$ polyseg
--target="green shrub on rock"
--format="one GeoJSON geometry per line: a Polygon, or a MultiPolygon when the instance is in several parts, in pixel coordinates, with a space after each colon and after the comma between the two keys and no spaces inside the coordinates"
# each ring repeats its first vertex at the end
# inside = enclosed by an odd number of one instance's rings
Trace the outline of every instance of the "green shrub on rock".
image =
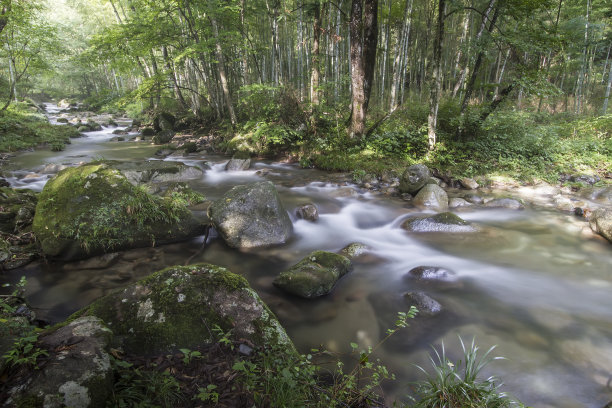
{"type": "Polygon", "coordinates": [[[148,194],[144,188],[133,186],[119,171],[104,164],[89,164],[81,167],[65,169],[47,183],[40,195],[33,224],[33,230],[41,244],[44,253],[48,256],[66,259],[77,259],[119,249],[146,246],[159,243],[179,241],[203,233],[203,226],[195,219],[182,202],[156,197],[148,194]]]}

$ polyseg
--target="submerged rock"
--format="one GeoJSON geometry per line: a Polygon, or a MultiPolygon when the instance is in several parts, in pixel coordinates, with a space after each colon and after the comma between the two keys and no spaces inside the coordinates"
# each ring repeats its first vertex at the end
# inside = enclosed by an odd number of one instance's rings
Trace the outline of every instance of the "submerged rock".
{"type": "Polygon", "coordinates": [[[589,224],[591,228],[594,232],[598,233],[604,237],[609,241],[612,242],[612,209],[601,208],[594,211],[591,215],[589,219],[589,224]]]}
{"type": "Polygon", "coordinates": [[[408,193],[413,195],[419,191],[429,180],[431,176],[431,172],[428,167],[422,164],[417,164],[408,167],[401,176],[400,181],[399,189],[400,193],[408,193]]]}
{"type": "Polygon", "coordinates": [[[449,207],[452,208],[468,207],[474,205],[462,198],[458,198],[456,197],[454,198],[449,199],[449,207]]]}
{"type": "Polygon", "coordinates": [[[455,272],[441,267],[431,266],[421,266],[411,269],[404,277],[404,279],[407,280],[415,279],[421,281],[446,281],[451,280],[455,276],[455,272]]]}
{"type": "Polygon", "coordinates": [[[410,218],[403,222],[401,226],[404,229],[411,232],[436,232],[459,233],[468,233],[477,232],[478,228],[454,214],[450,212],[445,212],[430,216],[423,216],[410,218]]]}
{"type": "Polygon", "coordinates": [[[448,210],[448,195],[442,188],[434,184],[426,184],[417,194],[413,200],[413,204],[418,207],[431,209],[439,211],[444,211],[448,210]]]}
{"type": "Polygon", "coordinates": [[[198,264],[187,266],[175,266],[157,272],[119,291],[99,299],[75,315],[80,316],[96,316],[105,321],[112,330],[118,343],[127,352],[141,355],[171,352],[183,348],[194,349],[201,345],[208,344],[218,340],[213,330],[217,326],[234,340],[247,339],[256,346],[280,346],[293,351],[293,345],[277,319],[244,278],[222,267],[208,264],[198,264]]]}
{"type": "Polygon", "coordinates": [[[410,306],[415,306],[418,310],[421,315],[434,315],[440,313],[443,307],[437,301],[433,299],[422,291],[414,291],[412,292],[408,292],[403,295],[405,302],[410,306]]]}
{"type": "Polygon", "coordinates": [[[251,159],[248,157],[243,157],[239,155],[236,155],[230,159],[226,165],[225,168],[226,171],[241,171],[248,170],[251,165],[251,159]]]}
{"type": "Polygon", "coordinates": [[[313,298],[325,295],[331,291],[338,280],[344,275],[349,272],[351,264],[350,260],[345,256],[323,251],[315,251],[310,254],[286,271],[282,272],[274,281],[274,285],[292,294],[306,298],[313,298]]]}
{"type": "Polygon", "coordinates": [[[16,406],[41,407],[105,407],[112,392],[113,376],[110,356],[107,351],[113,334],[100,319],[92,316],[79,318],[41,337],[38,344],[42,348],[48,350],[49,355],[46,362],[40,370],[33,370],[26,383],[10,390],[10,402],[16,406]]]}
{"type": "Polygon", "coordinates": [[[176,133],[172,130],[163,130],[153,136],[152,141],[154,144],[159,145],[165,144],[170,142],[176,133]]]}
{"type": "Polygon", "coordinates": [[[140,188],[134,187],[119,171],[104,164],[88,164],[80,167],[65,169],[47,183],[40,195],[34,219],[33,228],[45,255],[67,260],[83,258],[122,249],[140,247],[183,240],[199,235],[204,232],[204,227],[181,202],[152,196],[140,188]]]}
{"type": "Polygon", "coordinates": [[[517,210],[524,209],[524,206],[519,200],[511,198],[496,198],[485,203],[485,206],[491,208],[504,208],[508,209],[517,210]]]}
{"type": "Polygon", "coordinates": [[[240,185],[233,188],[220,199],[214,202],[208,209],[208,214],[218,232],[228,245],[235,248],[248,248],[265,246],[284,243],[291,235],[293,228],[291,221],[281,202],[277,191],[271,182],[261,182],[248,185],[240,185]]]}
{"type": "Polygon", "coordinates": [[[313,222],[318,220],[319,214],[316,206],[311,203],[307,203],[309,204],[304,204],[297,207],[295,211],[295,214],[298,219],[302,219],[313,222]]]}
{"type": "Polygon", "coordinates": [[[339,254],[344,256],[351,260],[360,256],[367,252],[370,248],[367,245],[357,242],[348,245],[341,250],[339,254]]]}

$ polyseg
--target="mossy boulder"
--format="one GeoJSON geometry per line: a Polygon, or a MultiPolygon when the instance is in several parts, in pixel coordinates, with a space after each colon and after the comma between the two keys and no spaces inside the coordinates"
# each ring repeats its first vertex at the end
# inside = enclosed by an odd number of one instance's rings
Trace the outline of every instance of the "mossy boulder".
{"type": "Polygon", "coordinates": [[[75,320],[41,337],[37,346],[48,351],[49,355],[45,364],[38,370],[32,370],[25,384],[10,389],[10,401],[17,407],[97,407],[104,408],[112,392],[113,376],[110,354],[108,352],[112,333],[99,318],[87,316],[75,320]]]}
{"type": "Polygon", "coordinates": [[[8,187],[0,187],[0,231],[11,234],[23,232],[29,230],[32,223],[37,202],[37,197],[35,193],[30,190],[22,189],[12,189],[8,187]]]}
{"type": "Polygon", "coordinates": [[[313,298],[325,295],[331,292],[337,281],[349,271],[351,266],[350,260],[345,256],[329,252],[321,251],[315,251],[310,254],[286,271],[282,272],[274,281],[274,285],[292,294],[306,298],[313,298]]]}
{"type": "Polygon", "coordinates": [[[170,131],[174,130],[174,126],[176,122],[175,116],[170,113],[166,112],[160,112],[154,116],[153,121],[153,125],[154,129],[158,132],[170,130],[170,131]]]}
{"type": "Polygon", "coordinates": [[[261,182],[248,185],[240,185],[233,188],[209,207],[208,214],[218,232],[228,245],[235,248],[252,248],[284,243],[291,235],[293,228],[291,221],[284,207],[274,186],[271,182],[261,182]]]}
{"type": "Polygon", "coordinates": [[[612,210],[605,208],[601,208],[594,211],[591,215],[589,222],[591,228],[594,232],[598,233],[604,237],[612,243],[612,210]]]}
{"type": "Polygon", "coordinates": [[[78,259],[123,249],[148,246],[184,240],[203,233],[204,227],[181,202],[152,196],[142,188],[133,186],[119,171],[101,163],[65,169],[47,183],[40,195],[33,224],[33,231],[41,244],[43,252],[48,256],[67,260],[78,259]]]}
{"type": "Polygon", "coordinates": [[[162,130],[154,136],[153,137],[152,142],[157,145],[165,144],[169,143],[172,139],[176,133],[172,130],[162,130]]]}
{"type": "Polygon", "coordinates": [[[418,207],[430,209],[438,211],[447,211],[449,199],[447,194],[442,188],[435,184],[427,184],[421,188],[413,200],[413,204],[418,207]]]}
{"type": "Polygon", "coordinates": [[[112,330],[118,343],[126,352],[142,355],[171,352],[183,348],[194,349],[200,345],[209,344],[218,340],[214,330],[216,326],[236,340],[247,339],[257,346],[276,345],[293,350],[293,345],[274,315],[259,297],[244,278],[222,267],[208,264],[199,264],[187,266],[175,266],[157,272],[123,289],[101,298],[80,312],[75,316],[96,316],[105,321],[112,330]]]}
{"type": "Polygon", "coordinates": [[[406,230],[412,232],[435,232],[458,233],[468,233],[477,232],[479,229],[451,212],[446,212],[428,216],[411,217],[402,223],[401,227],[406,230]]]}
{"type": "Polygon", "coordinates": [[[141,135],[146,137],[147,136],[154,136],[156,132],[155,131],[153,128],[149,127],[142,128],[141,135]]]}
{"type": "Polygon", "coordinates": [[[431,176],[431,172],[428,167],[422,164],[416,164],[411,166],[410,166],[405,170],[400,179],[399,191],[402,193],[416,194],[421,188],[427,184],[431,176]]]}

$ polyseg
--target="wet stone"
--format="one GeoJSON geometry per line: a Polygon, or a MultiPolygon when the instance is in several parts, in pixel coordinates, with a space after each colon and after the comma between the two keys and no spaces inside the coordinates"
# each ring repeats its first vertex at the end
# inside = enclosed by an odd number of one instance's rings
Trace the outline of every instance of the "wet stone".
{"type": "Polygon", "coordinates": [[[403,295],[404,300],[408,305],[416,307],[421,315],[434,315],[439,313],[442,311],[442,307],[440,303],[433,299],[422,291],[415,291],[411,292],[408,292],[403,295]]]}
{"type": "Polygon", "coordinates": [[[296,208],[295,214],[298,219],[302,219],[313,222],[319,219],[319,214],[316,206],[311,203],[303,204],[296,208]]]}
{"type": "Polygon", "coordinates": [[[420,266],[410,270],[405,276],[404,274],[404,280],[413,280],[413,279],[421,281],[448,281],[454,279],[456,273],[450,270],[441,267],[431,266],[420,266]]]}

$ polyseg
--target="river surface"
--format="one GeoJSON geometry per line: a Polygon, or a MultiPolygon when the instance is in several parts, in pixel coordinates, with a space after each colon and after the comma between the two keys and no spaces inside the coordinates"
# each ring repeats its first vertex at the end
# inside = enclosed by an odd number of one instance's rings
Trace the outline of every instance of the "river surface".
{"type": "MultiPolygon", "coordinates": [[[[399,379],[384,389],[390,399],[405,399],[413,381],[424,379],[414,364],[430,369],[431,344],[439,348],[443,342],[449,356],[456,360],[462,357],[459,336],[469,343],[474,338],[483,351],[496,344],[495,354],[507,359],[492,362],[482,373],[503,378],[503,390],[532,407],[601,407],[612,400],[612,245],[591,233],[585,221],[543,206],[529,205],[522,211],[502,209],[470,209],[456,212],[463,218],[489,228],[494,234],[476,239],[444,235],[411,235],[398,227],[404,219],[419,212],[407,202],[351,186],[348,176],[303,169],[290,165],[261,161],[245,172],[224,172],[227,157],[201,154],[167,158],[206,169],[203,178],[188,183],[212,201],[235,185],[267,180],[274,182],[294,222],[294,234],[289,243],[278,247],[242,251],[229,248],[219,239],[213,239],[201,253],[203,237],[179,244],[122,252],[109,266],[93,265],[85,261],[70,263],[36,262],[0,277],[13,282],[23,275],[28,279],[27,298],[40,318],[55,323],[112,290],[169,265],[203,262],[216,263],[245,276],[281,321],[298,348],[304,352],[321,345],[330,350],[349,353],[351,341],[363,347],[376,346],[391,326],[398,311],[405,310],[402,294],[420,289],[440,303],[444,311],[433,317],[419,316],[377,350],[377,356],[399,379]],[[314,250],[335,251],[356,240],[372,249],[357,261],[352,271],[341,280],[330,295],[314,300],[296,299],[271,286],[275,276],[314,250]],[[410,269],[423,265],[443,267],[455,273],[450,280],[426,283],[405,278],[410,269]],[[315,223],[295,219],[292,212],[301,203],[316,203],[321,218],[315,223]]],[[[88,132],[84,138],[76,139],[63,152],[37,151],[21,153],[10,160],[12,186],[40,191],[50,176],[41,173],[43,166],[50,163],[72,165],[98,158],[122,160],[139,160],[153,157],[157,148],[146,142],[111,142],[113,127],[99,132],[88,132]]],[[[58,109],[48,104],[51,122],[57,121],[58,109]]]]}

